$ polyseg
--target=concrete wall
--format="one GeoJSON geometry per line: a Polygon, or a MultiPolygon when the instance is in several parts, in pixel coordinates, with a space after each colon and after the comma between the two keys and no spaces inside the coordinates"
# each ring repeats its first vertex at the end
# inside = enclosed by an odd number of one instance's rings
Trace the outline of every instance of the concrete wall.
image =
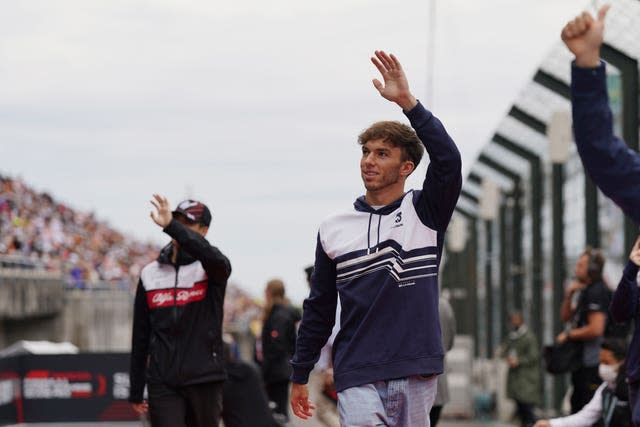
{"type": "Polygon", "coordinates": [[[35,340],[68,341],[79,347],[81,351],[103,352],[118,351],[129,351],[130,347],[132,318],[133,298],[128,292],[111,290],[64,290],[62,279],[22,272],[20,277],[3,269],[0,273],[0,349],[20,340],[35,340]]]}
{"type": "Polygon", "coordinates": [[[64,304],[64,284],[61,277],[45,272],[20,269],[0,269],[0,318],[9,319],[22,319],[26,318],[53,315],[60,312],[64,304]]]}

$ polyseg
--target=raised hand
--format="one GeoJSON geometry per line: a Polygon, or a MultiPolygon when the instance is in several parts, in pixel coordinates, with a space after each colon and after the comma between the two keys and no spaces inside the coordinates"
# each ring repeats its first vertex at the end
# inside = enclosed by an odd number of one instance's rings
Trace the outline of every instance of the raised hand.
{"type": "Polygon", "coordinates": [[[168,200],[164,197],[154,193],[153,198],[150,202],[155,207],[156,211],[151,211],[150,216],[155,223],[163,228],[169,225],[172,219],[172,214],[168,200]]]}
{"type": "Polygon", "coordinates": [[[635,243],[631,252],[629,258],[635,265],[640,266],[640,236],[639,236],[635,243]]]}
{"type": "Polygon", "coordinates": [[[373,85],[385,99],[396,103],[404,110],[411,110],[417,103],[417,101],[410,91],[407,79],[401,65],[397,59],[393,54],[388,55],[383,51],[375,51],[375,56],[370,59],[383,76],[384,84],[377,79],[373,79],[373,85]]]}
{"type": "Polygon", "coordinates": [[[580,67],[597,67],[600,63],[599,51],[603,41],[604,24],[605,16],[611,5],[604,5],[598,12],[597,20],[588,12],[584,12],[566,24],[562,31],[561,36],[563,41],[576,58],[576,65],[580,67]]]}

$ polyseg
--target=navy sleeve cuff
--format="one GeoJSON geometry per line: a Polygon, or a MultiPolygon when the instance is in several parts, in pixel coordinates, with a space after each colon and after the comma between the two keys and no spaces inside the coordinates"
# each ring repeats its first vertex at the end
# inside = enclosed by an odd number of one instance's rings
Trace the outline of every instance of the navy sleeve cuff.
{"type": "Polygon", "coordinates": [[[571,71],[572,75],[572,87],[577,91],[581,93],[601,90],[604,86],[606,89],[606,68],[605,63],[601,61],[600,66],[593,68],[583,68],[576,66],[575,62],[572,62],[572,67],[571,71]]]}
{"type": "Polygon", "coordinates": [[[628,279],[632,281],[635,281],[637,277],[639,269],[639,267],[630,260],[629,260],[626,265],[624,269],[623,276],[628,279]]]}
{"type": "Polygon", "coordinates": [[[291,377],[291,382],[298,384],[307,384],[308,382],[309,373],[310,372],[305,369],[294,367],[293,370],[291,377]]]}
{"type": "Polygon", "coordinates": [[[419,102],[411,110],[407,111],[402,111],[410,121],[413,126],[415,129],[416,125],[424,123],[431,119],[432,113],[429,111],[419,102]]]}

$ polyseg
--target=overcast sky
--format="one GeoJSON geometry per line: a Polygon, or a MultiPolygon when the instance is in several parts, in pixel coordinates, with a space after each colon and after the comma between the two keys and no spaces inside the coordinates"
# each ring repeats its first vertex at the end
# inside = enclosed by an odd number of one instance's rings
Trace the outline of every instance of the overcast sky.
{"type": "MultiPolygon", "coordinates": [[[[303,268],[313,261],[317,226],[330,213],[350,209],[354,198],[364,193],[358,167],[357,133],[381,118],[406,120],[398,108],[381,98],[370,82],[378,74],[369,59],[376,48],[395,53],[404,66],[414,93],[441,119],[461,150],[466,171],[548,51],[559,39],[560,27],[588,4],[582,0],[439,0],[436,6],[435,56],[428,59],[430,1],[327,0],[321,1],[270,0],[198,1],[175,0],[3,1],[0,23],[0,173],[23,177],[29,184],[80,210],[92,211],[118,229],[160,244],[168,240],[148,217],[150,195],[158,191],[175,204],[187,196],[203,200],[213,211],[213,223],[208,238],[228,255],[234,268],[231,280],[259,297],[268,278],[284,278],[291,299],[300,303],[307,292],[303,268]],[[428,71],[433,70],[434,94],[427,94],[428,71]]],[[[425,159],[409,184],[419,186],[427,163],[425,159]]]]}

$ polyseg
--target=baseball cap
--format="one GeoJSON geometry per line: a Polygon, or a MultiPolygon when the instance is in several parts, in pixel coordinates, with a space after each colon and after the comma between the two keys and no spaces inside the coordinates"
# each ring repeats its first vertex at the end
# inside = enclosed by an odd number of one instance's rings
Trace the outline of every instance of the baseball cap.
{"type": "Polygon", "coordinates": [[[188,199],[181,202],[172,213],[174,218],[178,215],[182,215],[191,221],[196,222],[208,227],[210,224],[213,216],[207,206],[200,202],[188,199]]]}

